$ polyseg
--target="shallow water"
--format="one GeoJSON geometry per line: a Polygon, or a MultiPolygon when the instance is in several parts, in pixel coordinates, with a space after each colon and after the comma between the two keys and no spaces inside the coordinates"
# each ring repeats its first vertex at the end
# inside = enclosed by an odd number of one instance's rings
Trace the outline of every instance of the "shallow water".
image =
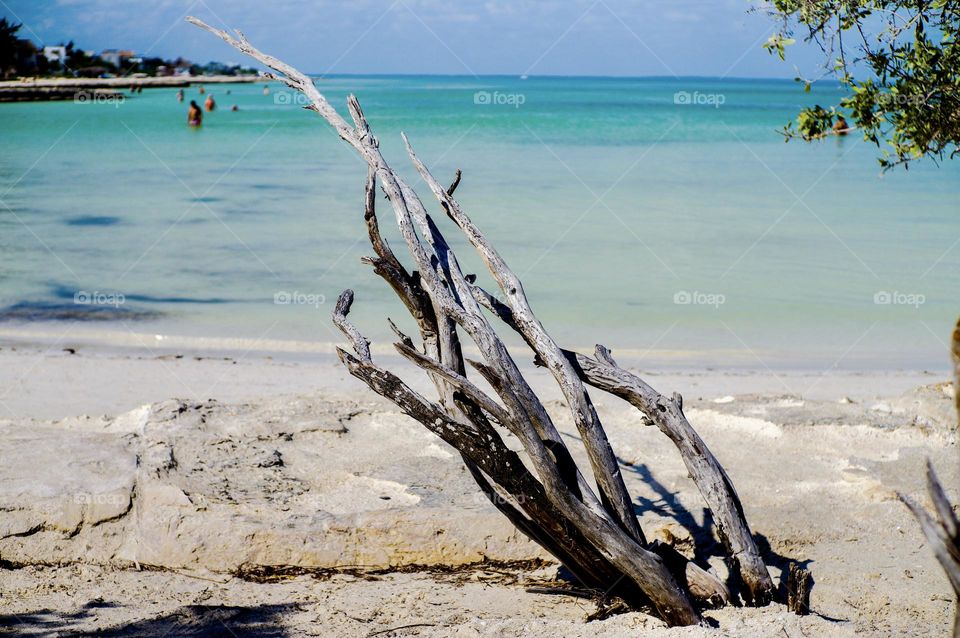
{"type": "MultiPolygon", "coordinates": [[[[948,336],[960,308],[956,274],[960,263],[960,165],[923,163],[880,176],[875,148],[851,136],[810,145],[783,142],[777,131],[803,103],[830,103],[838,89],[827,85],[806,96],[795,83],[762,80],[555,78],[335,77],[320,81],[321,89],[339,109],[349,91],[357,93],[389,160],[415,181],[398,136],[402,129],[437,175],[449,180],[462,167],[461,201],[522,278],[539,317],[563,345],[590,347],[598,341],[641,358],[720,366],[835,368],[945,368],[948,336]]],[[[151,89],[117,102],[0,104],[0,242],[3,335],[25,330],[72,336],[94,327],[101,333],[184,335],[212,345],[219,338],[242,338],[253,349],[282,341],[339,342],[328,317],[336,296],[347,286],[356,289],[355,320],[379,343],[390,337],[382,316],[404,317],[403,309],[358,257],[369,252],[361,214],[365,168],[322,122],[280,86],[211,86],[220,109],[206,116],[202,130],[189,130],[173,89],[151,89]]],[[[444,226],[470,270],[483,268],[449,225],[444,226]]],[[[384,201],[382,224],[400,248],[384,201]]],[[[203,98],[191,88],[187,100],[203,98]]]]}

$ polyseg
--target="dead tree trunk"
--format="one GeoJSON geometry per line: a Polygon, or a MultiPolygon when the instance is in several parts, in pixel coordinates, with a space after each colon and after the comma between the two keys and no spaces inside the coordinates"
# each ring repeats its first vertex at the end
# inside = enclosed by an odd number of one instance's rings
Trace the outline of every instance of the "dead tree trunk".
{"type": "MultiPolygon", "coordinates": [[[[956,598],[953,634],[954,638],[960,638],[960,525],[953,508],[929,460],[927,466],[927,483],[928,493],[934,507],[935,516],[931,515],[927,510],[903,494],[898,495],[915,516],[937,559],[948,577],[956,598]]],[[[954,396],[958,419],[958,433],[960,433],[960,322],[959,320],[952,337],[952,359],[954,367],[954,396]]]]}
{"type": "Polygon", "coordinates": [[[401,299],[417,326],[421,347],[390,322],[398,338],[397,351],[428,374],[438,393],[436,402],[419,395],[397,376],[373,362],[368,341],[347,318],[355,296],[348,290],[340,296],[332,319],[351,343],[352,353],[338,347],[338,355],[349,371],[457,450],[483,492],[517,528],[557,558],[587,587],[619,595],[636,608],[648,605],[671,626],[700,623],[699,606],[719,606],[731,600],[727,588],[716,577],[664,547],[648,543],[638,523],[614,453],[592,403],[586,385],[619,395],[640,409],[673,440],[718,523],[718,530],[747,587],[746,600],[761,605],[770,601],[774,587],[755,545],[731,480],[684,417],[680,395],[667,399],[635,376],[616,365],[606,349],[598,346],[596,360],[566,351],[553,340],[533,312],[519,279],[453,197],[461,174],[450,187],[441,186],[406,141],[409,157],[447,216],[481,256],[506,303],[500,303],[477,285],[475,276],[463,274],[453,251],[417,194],[387,163],[355,97],[347,98],[352,125],[337,113],[306,75],[255,48],[239,32],[235,37],[193,18],[187,19],[278,72],[277,79],[307,96],[309,108],[322,116],[368,165],[364,219],[374,256],[364,259],[401,299]],[[542,402],[526,380],[491,322],[497,317],[519,333],[559,385],[582,439],[595,485],[580,471],[542,402]],[[375,195],[378,185],[389,201],[414,269],[405,267],[379,233],[375,195]],[[481,361],[464,360],[460,339],[465,336],[480,350],[481,361]],[[487,394],[470,379],[467,365],[494,390],[487,394]],[[505,444],[504,433],[520,442],[526,461],[505,444]]]}

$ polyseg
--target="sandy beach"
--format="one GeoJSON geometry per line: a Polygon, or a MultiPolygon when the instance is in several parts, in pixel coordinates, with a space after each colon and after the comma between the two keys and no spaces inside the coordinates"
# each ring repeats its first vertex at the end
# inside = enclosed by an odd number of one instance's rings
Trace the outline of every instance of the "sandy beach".
{"type": "MultiPolygon", "coordinates": [[[[941,375],[926,373],[833,374],[700,371],[643,374],[662,391],[683,391],[690,420],[725,465],[739,492],[777,583],[788,560],[805,561],[814,574],[811,616],[797,617],[778,604],[762,609],[729,608],[705,613],[711,627],[672,629],[638,611],[586,623],[597,603],[571,596],[530,593],[528,587],[556,585],[557,564],[509,525],[476,488],[453,450],[353,379],[329,356],[256,353],[81,349],[72,351],[22,343],[0,349],[3,394],[0,555],[0,633],[28,636],[57,635],[365,636],[369,635],[468,636],[930,636],[947,632],[953,604],[948,585],[896,491],[922,498],[923,463],[931,457],[947,485],[957,484],[952,388],[941,375]]],[[[596,399],[646,532],[686,553],[711,545],[700,498],[671,444],[654,428],[644,427],[636,410],[608,396],[596,399]]],[[[527,370],[564,436],[575,442],[576,430],[544,371],[527,370]]],[[[388,355],[379,359],[427,393],[430,383],[410,366],[388,355]]],[[[708,550],[697,558],[725,576],[725,563],[708,550]]]]}
{"type": "Polygon", "coordinates": [[[73,1],[0,3],[0,78],[0,127],[0,634],[8,637],[323,638],[874,638],[960,635],[959,325],[957,321],[959,163],[956,77],[957,3],[835,5],[624,2],[389,2],[292,4],[213,0],[193,4],[73,1]]]}

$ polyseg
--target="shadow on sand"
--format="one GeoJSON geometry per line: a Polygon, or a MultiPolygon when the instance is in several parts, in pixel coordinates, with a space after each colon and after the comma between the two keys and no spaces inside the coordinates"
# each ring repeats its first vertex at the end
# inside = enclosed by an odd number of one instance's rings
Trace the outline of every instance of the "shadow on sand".
{"type": "MultiPolygon", "coordinates": [[[[726,552],[715,536],[713,515],[709,508],[703,507],[701,518],[704,523],[699,523],[693,513],[681,504],[676,493],[671,491],[656,479],[645,464],[629,465],[620,460],[622,466],[638,475],[657,495],[658,499],[638,498],[634,508],[638,516],[650,511],[671,519],[689,532],[694,542],[694,561],[703,567],[707,567],[707,559],[714,557],[722,557],[727,561],[726,552]]],[[[753,536],[765,564],[780,570],[780,577],[777,589],[777,601],[785,603],[787,598],[787,582],[790,565],[795,563],[803,568],[808,568],[813,561],[808,559],[801,560],[782,555],[773,550],[767,536],[754,532],[753,536]]],[[[731,570],[731,578],[733,582],[728,583],[732,591],[739,591],[742,586],[735,570],[731,570]]],[[[836,621],[841,620],[819,615],[827,620],[836,621]]],[[[816,581],[811,578],[811,590],[816,581]]]]}
{"type": "Polygon", "coordinates": [[[139,619],[117,625],[103,626],[97,623],[97,610],[118,607],[116,603],[91,601],[74,613],[66,613],[41,610],[20,614],[0,614],[0,635],[81,637],[93,636],[104,637],[127,637],[160,638],[165,637],[204,638],[286,638],[292,635],[282,626],[281,618],[291,612],[295,606],[291,604],[243,607],[192,605],[182,607],[169,614],[147,619],[139,619]]]}

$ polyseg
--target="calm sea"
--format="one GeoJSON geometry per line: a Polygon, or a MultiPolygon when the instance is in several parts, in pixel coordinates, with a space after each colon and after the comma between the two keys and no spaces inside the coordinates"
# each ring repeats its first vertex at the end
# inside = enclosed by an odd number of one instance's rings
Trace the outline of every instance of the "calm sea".
{"type": "MultiPolygon", "coordinates": [[[[850,135],[813,144],[785,143],[777,131],[802,104],[834,102],[840,89],[826,84],[805,95],[794,82],[750,80],[363,76],[324,78],[318,85],[338,109],[349,92],[357,93],[389,160],[416,182],[398,135],[405,130],[422,158],[445,180],[465,171],[458,193],[466,208],[522,277],[539,317],[563,345],[586,348],[599,341],[636,357],[688,366],[836,369],[946,368],[948,335],[960,309],[960,164],[922,162],[881,176],[874,147],[850,135]]],[[[383,316],[405,317],[384,284],[358,261],[368,250],[362,218],[364,166],[316,115],[303,110],[295,96],[274,83],[265,97],[262,85],[211,86],[220,108],[206,117],[201,131],[188,129],[174,90],[150,89],[124,100],[0,105],[0,261],[0,336],[46,335],[53,345],[94,337],[121,345],[147,336],[157,344],[242,345],[244,349],[320,349],[337,340],[328,316],[338,292],[350,286],[357,291],[356,320],[380,344],[389,337],[383,316]]],[[[478,272],[482,267],[448,224],[465,264],[478,272]]],[[[383,226],[393,230],[385,201],[383,226]]],[[[204,98],[192,87],[187,100],[204,98]]]]}

